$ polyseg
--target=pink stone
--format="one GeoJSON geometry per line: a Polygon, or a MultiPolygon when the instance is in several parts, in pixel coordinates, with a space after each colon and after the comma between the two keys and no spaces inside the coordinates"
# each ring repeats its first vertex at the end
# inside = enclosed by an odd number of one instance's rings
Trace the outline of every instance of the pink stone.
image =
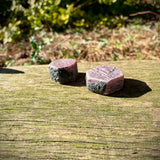
{"type": "Polygon", "coordinates": [[[105,95],[108,95],[113,93],[123,88],[124,82],[124,76],[121,70],[118,68],[111,66],[102,65],[91,69],[86,72],[86,84],[88,89],[93,92],[105,95]]]}

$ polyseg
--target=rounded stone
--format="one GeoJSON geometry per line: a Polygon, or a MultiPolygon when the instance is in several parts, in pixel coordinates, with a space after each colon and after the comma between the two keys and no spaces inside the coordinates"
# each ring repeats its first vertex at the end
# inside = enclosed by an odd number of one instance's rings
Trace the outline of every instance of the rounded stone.
{"type": "Polygon", "coordinates": [[[63,84],[73,81],[75,81],[77,77],[78,73],[77,65],[77,61],[74,59],[62,59],[54,61],[49,64],[49,71],[51,80],[55,81],[55,82],[63,84]]]}
{"type": "Polygon", "coordinates": [[[86,72],[86,84],[88,89],[93,92],[104,95],[108,95],[113,93],[123,88],[124,82],[124,76],[121,70],[118,68],[111,66],[103,65],[101,65],[97,67],[91,69],[86,72]]]}

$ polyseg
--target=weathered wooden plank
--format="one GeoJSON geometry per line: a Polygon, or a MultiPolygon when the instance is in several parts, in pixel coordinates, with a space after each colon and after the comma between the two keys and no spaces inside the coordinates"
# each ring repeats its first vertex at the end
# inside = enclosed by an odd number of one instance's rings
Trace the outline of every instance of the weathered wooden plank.
{"type": "Polygon", "coordinates": [[[78,63],[78,67],[80,73],[78,81],[67,85],[60,85],[50,80],[47,65],[35,66],[27,66],[13,67],[9,69],[0,69],[0,155],[0,159],[16,159],[14,160],[23,159],[117,159],[145,159],[149,160],[154,159],[160,159],[160,82],[160,61],[120,61],[117,62],[78,63]],[[125,76],[125,89],[110,96],[104,96],[93,93],[87,90],[84,80],[86,70],[101,64],[113,65],[120,68],[123,72],[125,76]]]}

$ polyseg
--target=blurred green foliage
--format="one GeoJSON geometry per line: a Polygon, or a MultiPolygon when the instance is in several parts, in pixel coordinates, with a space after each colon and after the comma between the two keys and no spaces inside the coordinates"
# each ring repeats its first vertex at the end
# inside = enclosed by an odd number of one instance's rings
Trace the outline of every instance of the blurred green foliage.
{"type": "Polygon", "coordinates": [[[160,12],[159,6],[160,4],[160,0],[150,0],[151,4],[147,1],[143,0],[86,0],[64,0],[66,1],[58,0],[27,0],[29,1],[23,0],[0,0],[0,20],[1,18],[0,27],[0,41],[4,43],[11,42],[18,39],[24,38],[28,38],[34,34],[35,32],[40,30],[44,28],[52,29],[54,31],[62,31],[68,27],[81,28],[90,28],[98,24],[107,26],[111,28],[123,25],[126,20],[128,15],[138,11],[151,10],[156,12],[160,12]]]}
{"type": "Polygon", "coordinates": [[[32,36],[30,40],[30,43],[33,51],[32,52],[31,57],[31,61],[34,65],[34,63],[38,63],[42,64],[45,63],[43,57],[40,57],[39,54],[44,46],[44,44],[36,41],[36,39],[32,36]]]}

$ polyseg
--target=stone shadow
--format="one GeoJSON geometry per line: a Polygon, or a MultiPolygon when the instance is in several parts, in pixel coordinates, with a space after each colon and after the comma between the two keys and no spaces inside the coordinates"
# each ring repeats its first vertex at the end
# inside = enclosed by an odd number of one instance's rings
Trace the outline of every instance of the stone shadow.
{"type": "Polygon", "coordinates": [[[64,85],[75,86],[86,86],[86,80],[85,79],[86,73],[79,72],[77,77],[76,81],[67,83],[68,84],[64,84],[64,85]]]}
{"type": "Polygon", "coordinates": [[[18,70],[7,68],[0,68],[0,74],[20,74],[25,73],[25,72],[18,70]]]}
{"type": "Polygon", "coordinates": [[[147,93],[148,91],[149,93],[152,89],[144,82],[139,80],[133,79],[124,79],[124,86],[122,90],[121,88],[121,90],[114,93],[108,96],[113,97],[128,98],[132,98],[139,97],[147,93]]]}

